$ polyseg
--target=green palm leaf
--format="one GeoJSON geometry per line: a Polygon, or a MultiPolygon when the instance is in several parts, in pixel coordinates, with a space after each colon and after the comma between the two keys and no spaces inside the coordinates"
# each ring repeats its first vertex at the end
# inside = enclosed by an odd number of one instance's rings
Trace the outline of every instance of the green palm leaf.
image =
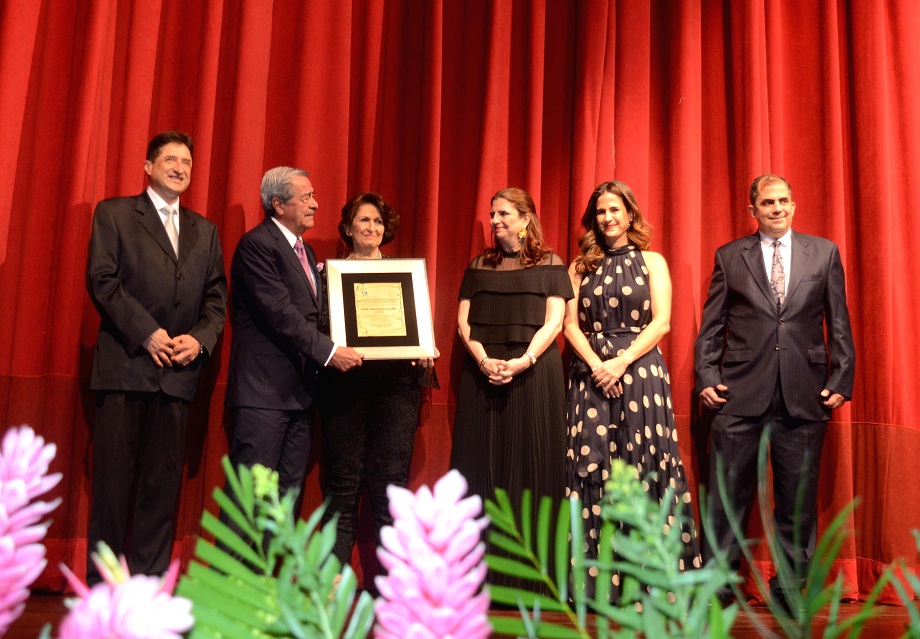
{"type": "MultiPolygon", "coordinates": [[[[590,636],[576,629],[569,627],[551,623],[540,623],[538,626],[539,637],[550,639],[585,639],[590,636]]],[[[531,636],[522,620],[509,617],[496,617],[490,616],[489,619],[495,633],[504,635],[515,636],[531,636]]]]}
{"type": "Polygon", "coordinates": [[[192,600],[196,623],[190,638],[260,639],[270,637],[362,639],[373,625],[373,600],[366,592],[356,599],[357,579],[350,567],[343,568],[332,553],[336,535],[336,518],[321,526],[324,506],[314,511],[306,521],[295,520],[296,493],[289,492],[282,497],[278,491],[277,474],[260,467],[233,469],[225,457],[222,463],[227,474],[227,489],[215,492],[215,499],[231,526],[205,511],[201,527],[214,536],[215,544],[200,539],[196,545],[195,560],[178,585],[177,593],[192,600]],[[341,581],[334,585],[341,569],[341,581]]]}

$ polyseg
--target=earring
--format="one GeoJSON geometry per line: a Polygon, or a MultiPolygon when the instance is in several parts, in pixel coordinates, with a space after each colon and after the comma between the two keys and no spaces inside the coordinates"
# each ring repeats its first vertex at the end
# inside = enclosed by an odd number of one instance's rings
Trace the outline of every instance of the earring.
{"type": "Polygon", "coordinates": [[[526,227],[523,227],[518,233],[518,235],[519,239],[523,241],[526,237],[527,236],[527,232],[526,227]]]}

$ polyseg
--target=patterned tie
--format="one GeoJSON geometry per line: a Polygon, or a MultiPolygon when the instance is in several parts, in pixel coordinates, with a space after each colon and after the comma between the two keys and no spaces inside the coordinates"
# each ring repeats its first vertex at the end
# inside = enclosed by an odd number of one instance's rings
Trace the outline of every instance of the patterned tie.
{"type": "Polygon", "coordinates": [[[176,214],[175,210],[171,207],[167,206],[163,210],[165,214],[165,219],[164,226],[175,254],[178,258],[178,251],[179,239],[177,226],[174,217],[176,214]]]}
{"type": "Polygon", "coordinates": [[[297,238],[294,245],[294,249],[302,266],[304,269],[311,287],[313,293],[315,298],[317,293],[315,279],[311,266],[310,266],[303,242],[301,238],[297,238]]]}
{"type": "Polygon", "coordinates": [[[771,275],[771,288],[777,303],[777,309],[781,310],[784,303],[785,293],[785,281],[783,263],[780,248],[781,244],[779,240],[775,240],[772,244],[774,249],[772,260],[771,275]]]}

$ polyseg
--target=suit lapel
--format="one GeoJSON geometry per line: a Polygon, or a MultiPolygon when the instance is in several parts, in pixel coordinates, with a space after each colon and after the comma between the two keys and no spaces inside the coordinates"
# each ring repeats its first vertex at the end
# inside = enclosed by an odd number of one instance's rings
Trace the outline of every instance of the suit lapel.
{"type": "MultiPolygon", "coordinates": [[[[295,271],[302,277],[307,288],[313,294],[313,289],[310,283],[307,275],[293,248],[285,237],[270,218],[266,218],[265,224],[269,232],[275,239],[279,243],[280,251],[285,257],[295,271]]],[[[307,250],[308,260],[312,251],[307,250]]]]}
{"type": "Polygon", "coordinates": [[[776,303],[768,280],[762,251],[760,247],[759,235],[755,233],[749,240],[743,250],[742,257],[750,272],[754,281],[763,294],[767,299],[771,306],[775,307],[776,303]]]}
{"type": "Polygon", "coordinates": [[[197,243],[199,234],[196,223],[188,210],[180,206],[179,221],[179,246],[178,265],[181,266],[188,257],[192,249],[197,243]]]}
{"type": "Polygon", "coordinates": [[[309,263],[311,267],[316,288],[315,293],[316,298],[319,300],[323,299],[322,279],[319,275],[315,255],[311,247],[305,243],[305,247],[307,254],[309,263]]]}
{"type": "Polygon", "coordinates": [[[794,232],[792,235],[791,258],[791,269],[789,282],[787,288],[784,307],[788,305],[804,275],[807,271],[811,252],[810,244],[807,239],[794,232]]]}
{"type": "MultiPolygon", "coordinates": [[[[145,192],[138,197],[138,202],[136,210],[139,215],[138,220],[142,226],[160,246],[163,251],[177,264],[178,261],[159,214],[154,207],[152,202],[145,192]]],[[[181,251],[181,233],[180,231],[180,253],[181,251]]]]}

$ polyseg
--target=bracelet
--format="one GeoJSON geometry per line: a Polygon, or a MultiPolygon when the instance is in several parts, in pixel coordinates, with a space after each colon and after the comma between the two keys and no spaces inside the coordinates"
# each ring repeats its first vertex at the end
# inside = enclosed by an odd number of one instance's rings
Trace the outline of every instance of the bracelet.
{"type": "Polygon", "coordinates": [[[486,355],[479,363],[479,368],[481,371],[486,361],[488,361],[490,358],[487,356],[486,355]]]}
{"type": "Polygon", "coordinates": [[[532,366],[535,366],[537,362],[537,358],[534,353],[530,350],[529,350],[525,352],[525,355],[527,355],[531,361],[532,366]]]}

